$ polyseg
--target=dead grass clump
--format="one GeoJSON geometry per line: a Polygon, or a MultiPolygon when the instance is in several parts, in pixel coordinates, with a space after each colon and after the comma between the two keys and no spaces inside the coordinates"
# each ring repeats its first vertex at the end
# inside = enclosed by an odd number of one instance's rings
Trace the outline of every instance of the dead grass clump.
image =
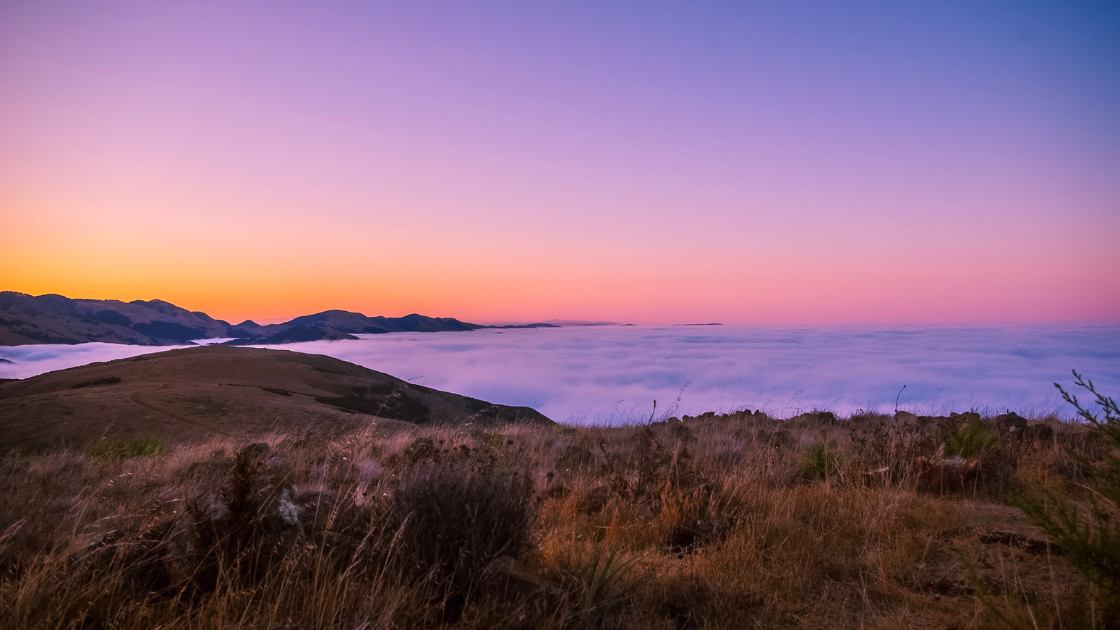
{"type": "Polygon", "coordinates": [[[457,619],[467,601],[477,588],[487,566],[501,556],[515,557],[522,553],[530,542],[530,526],[533,517],[529,483],[520,475],[500,476],[485,468],[460,463],[447,465],[435,464],[415,467],[402,480],[394,495],[393,520],[395,553],[410,573],[434,587],[436,595],[447,610],[446,619],[457,619]]]}

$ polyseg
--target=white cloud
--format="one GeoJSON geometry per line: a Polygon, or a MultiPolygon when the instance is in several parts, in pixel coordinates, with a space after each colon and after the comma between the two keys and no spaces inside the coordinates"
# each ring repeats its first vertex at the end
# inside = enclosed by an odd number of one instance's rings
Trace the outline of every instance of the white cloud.
{"type": "Polygon", "coordinates": [[[0,363],[0,378],[24,378],[51,371],[65,369],[91,363],[107,361],[171,349],[171,347],[143,346],[103,343],[85,343],[74,345],[49,344],[0,347],[0,357],[9,360],[10,364],[0,363]]]}
{"type": "MultiPolygon", "coordinates": [[[[900,408],[936,414],[978,408],[993,411],[1008,409],[1034,414],[1066,410],[1051,383],[1069,383],[1073,367],[1095,380],[1106,393],[1120,394],[1120,329],[1043,327],[952,329],[890,329],[852,328],[780,329],[724,327],[581,327],[550,329],[368,335],[357,341],[326,341],[284,345],[285,349],[333,356],[421,384],[500,403],[531,406],[560,421],[607,422],[647,417],[656,398],[659,416],[681,395],[677,414],[752,408],[784,416],[819,407],[848,413],[859,408],[890,410],[901,386],[900,408]]],[[[53,369],[166,349],[105,344],[84,344],[76,346],[29,346],[0,348],[0,355],[15,363],[0,365],[0,377],[21,377],[53,369]]]]}

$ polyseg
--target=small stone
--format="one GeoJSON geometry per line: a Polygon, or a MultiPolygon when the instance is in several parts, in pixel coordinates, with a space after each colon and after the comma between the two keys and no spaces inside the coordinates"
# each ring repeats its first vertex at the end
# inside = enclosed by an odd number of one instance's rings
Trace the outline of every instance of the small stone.
{"type": "Polygon", "coordinates": [[[1002,429],[1012,433],[1022,435],[1022,431],[1026,429],[1028,424],[1026,419],[1013,412],[1009,412],[998,416],[994,420],[996,425],[1002,429]]]}

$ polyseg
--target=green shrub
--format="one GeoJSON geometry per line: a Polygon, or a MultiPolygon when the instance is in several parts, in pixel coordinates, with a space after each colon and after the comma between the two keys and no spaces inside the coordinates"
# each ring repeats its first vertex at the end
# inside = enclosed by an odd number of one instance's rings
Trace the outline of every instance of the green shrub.
{"type": "Polygon", "coordinates": [[[945,446],[945,455],[972,458],[985,455],[999,446],[999,436],[975,414],[966,414],[964,420],[946,424],[942,426],[940,437],[945,446]]]}
{"type": "Polygon", "coordinates": [[[1030,519],[1043,529],[1052,542],[1060,546],[1066,558],[1092,583],[1097,586],[1104,604],[1113,613],[1120,613],[1120,411],[1115,400],[1097,392],[1092,383],[1074,371],[1076,385],[1085,389],[1095,398],[1094,402],[1104,413],[1103,419],[1081,405],[1076,396],[1055,383],[1065,400],[1076,408],[1079,416],[1089,424],[1092,431],[1102,436],[1110,448],[1094,478],[1089,510],[1084,510],[1051,492],[1042,491],[1018,497],[1016,503],[1030,519]]]}
{"type": "Polygon", "coordinates": [[[822,479],[835,476],[839,471],[839,461],[830,444],[823,439],[819,439],[810,446],[802,463],[802,473],[805,478],[812,479],[822,479]]]}
{"type": "Polygon", "coordinates": [[[166,444],[156,438],[148,436],[141,436],[127,440],[122,440],[110,438],[104,438],[86,445],[84,452],[88,457],[118,460],[166,454],[170,450],[166,444]]]}

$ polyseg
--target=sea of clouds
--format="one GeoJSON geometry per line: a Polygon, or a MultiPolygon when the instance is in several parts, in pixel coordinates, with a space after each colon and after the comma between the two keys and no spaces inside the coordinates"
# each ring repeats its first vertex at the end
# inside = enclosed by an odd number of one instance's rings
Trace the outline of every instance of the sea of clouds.
{"type": "MultiPolygon", "coordinates": [[[[649,418],[657,401],[656,417],[751,408],[784,417],[817,408],[847,414],[860,409],[888,411],[897,407],[920,413],[943,413],[973,409],[996,413],[1008,409],[1035,416],[1053,412],[1069,418],[1069,407],[1060,401],[1053,383],[1071,384],[1073,368],[1093,379],[1107,393],[1120,394],[1120,327],[876,328],[842,327],[794,329],[721,326],[607,326],[366,335],[356,341],[323,341],[276,346],[282,349],[333,356],[427,386],[499,403],[532,406],[555,420],[576,423],[617,423],[649,418]]],[[[23,378],[48,371],[169,349],[92,343],[76,345],[38,345],[0,348],[0,378],[23,378]]]]}

